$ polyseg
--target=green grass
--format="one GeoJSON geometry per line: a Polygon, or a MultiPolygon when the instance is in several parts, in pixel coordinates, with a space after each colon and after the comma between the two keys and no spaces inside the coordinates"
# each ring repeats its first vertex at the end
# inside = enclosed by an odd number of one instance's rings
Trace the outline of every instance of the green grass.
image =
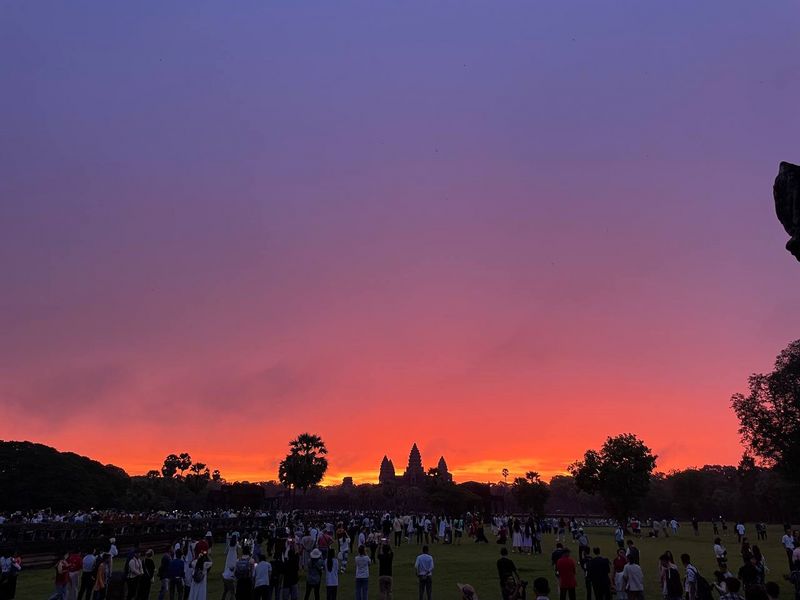
{"type": "MultiPolygon", "coordinates": [[[[494,543],[477,545],[466,539],[461,546],[432,545],[431,553],[435,561],[433,584],[434,597],[440,600],[449,598],[458,599],[456,582],[473,584],[481,600],[496,600],[499,596],[495,562],[499,555],[499,546],[494,543]]],[[[713,534],[710,524],[703,523],[700,529],[700,536],[695,537],[689,525],[683,524],[678,535],[670,538],[649,539],[644,537],[636,541],[641,553],[641,563],[646,579],[646,600],[662,600],[658,581],[658,556],[666,550],[671,550],[676,557],[685,552],[689,553],[701,573],[711,581],[716,567],[712,549],[713,534]]],[[[783,533],[780,526],[770,526],[767,542],[756,543],[754,525],[747,525],[747,533],[751,543],[758,544],[765,556],[769,568],[768,579],[776,581],[782,586],[782,597],[790,597],[788,583],[783,581],[783,574],[788,573],[785,554],[779,541],[783,533]]],[[[398,600],[415,600],[417,596],[417,584],[412,565],[420,547],[405,544],[395,550],[394,571],[394,598],[398,600]]],[[[53,591],[53,569],[22,571],[18,584],[17,599],[22,600],[46,600],[53,591]]],[[[511,555],[524,579],[531,581],[536,577],[546,576],[554,588],[554,579],[549,563],[549,555],[555,544],[553,536],[545,535],[542,556],[511,555]]],[[[604,556],[613,557],[616,547],[610,528],[588,528],[590,545],[600,547],[604,556]]],[[[222,587],[220,573],[223,545],[216,544],[211,552],[215,563],[208,583],[210,600],[220,600],[222,587]]],[[[351,555],[349,571],[340,577],[339,599],[349,600],[354,597],[354,567],[351,555]]],[[[740,566],[739,550],[735,535],[729,530],[728,538],[723,540],[729,552],[731,570],[736,572],[740,566]]],[[[371,570],[369,597],[378,599],[377,564],[371,570]]],[[[578,599],[585,599],[585,592],[579,576],[578,599]]],[[[155,583],[150,598],[156,599],[158,589],[155,583]]],[[[302,597],[305,586],[301,580],[300,591],[302,597]]],[[[569,544],[575,551],[577,545],[569,544]]]]}

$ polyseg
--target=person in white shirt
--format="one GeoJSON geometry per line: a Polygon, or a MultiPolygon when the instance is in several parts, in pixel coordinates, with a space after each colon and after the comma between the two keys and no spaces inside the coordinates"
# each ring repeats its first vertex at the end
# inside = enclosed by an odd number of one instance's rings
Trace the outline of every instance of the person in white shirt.
{"type": "Polygon", "coordinates": [[[108,561],[109,569],[109,573],[113,573],[113,559],[119,554],[118,549],[115,543],[116,541],[114,537],[109,539],[109,544],[110,544],[108,552],[109,557],[108,561]]]}
{"type": "Polygon", "coordinates": [[[717,537],[714,541],[714,552],[717,563],[720,568],[724,568],[724,567],[727,562],[727,551],[725,547],[721,544],[721,538],[717,537]]]}
{"type": "Polygon", "coordinates": [[[793,552],[795,548],[795,540],[793,535],[791,535],[790,530],[786,527],[785,533],[781,539],[781,542],[785,550],[789,562],[789,566],[790,572],[794,570],[793,563],[793,552]]]}
{"type": "Polygon", "coordinates": [[[328,549],[326,560],[323,571],[325,577],[326,593],[326,600],[336,600],[338,591],[339,581],[339,563],[337,559],[335,550],[332,547],[328,549]]]}
{"type": "Polygon", "coordinates": [[[689,555],[685,553],[681,555],[681,561],[686,571],[685,586],[685,593],[686,600],[696,600],[697,594],[697,578],[698,572],[696,568],[691,564],[689,555]]]}
{"type": "Polygon", "coordinates": [[[424,594],[428,600],[432,599],[432,575],[434,568],[434,562],[432,557],[429,553],[429,549],[427,545],[422,546],[422,553],[416,557],[415,563],[414,567],[419,581],[419,599],[422,600],[424,594]]]}
{"type": "Polygon", "coordinates": [[[641,567],[633,561],[635,557],[628,555],[628,562],[623,569],[622,574],[623,585],[629,600],[644,600],[644,577],[641,567]]]}
{"type": "Polygon", "coordinates": [[[262,553],[257,556],[258,561],[254,569],[254,598],[264,598],[268,597],[268,590],[271,576],[272,566],[262,553]]]}
{"type": "Polygon", "coordinates": [[[234,570],[234,567],[225,567],[222,574],[223,584],[223,589],[222,600],[233,600],[235,597],[235,588],[236,582],[234,570]]]}
{"type": "Polygon", "coordinates": [[[369,567],[371,563],[371,559],[366,554],[366,550],[363,545],[359,545],[358,550],[358,554],[355,559],[355,575],[356,579],[355,600],[368,600],[369,567]]]}
{"type": "Polygon", "coordinates": [[[739,543],[740,542],[741,543],[743,536],[744,538],[745,532],[745,527],[743,523],[742,522],[738,522],[735,527],[737,534],[739,543]]]}
{"type": "Polygon", "coordinates": [[[139,583],[140,577],[144,572],[142,562],[139,555],[139,550],[135,549],[131,557],[128,562],[127,586],[128,592],[126,597],[130,599],[136,597],[139,583]]]}

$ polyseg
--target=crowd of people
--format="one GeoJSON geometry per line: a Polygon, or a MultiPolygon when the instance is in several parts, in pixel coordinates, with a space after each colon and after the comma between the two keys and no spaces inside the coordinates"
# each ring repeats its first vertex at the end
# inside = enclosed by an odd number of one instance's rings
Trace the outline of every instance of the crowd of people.
{"type": "MultiPolygon", "coordinates": [[[[393,598],[394,552],[402,544],[415,544],[420,548],[413,565],[420,600],[431,600],[434,562],[430,549],[435,544],[488,543],[483,518],[475,513],[456,516],[381,514],[263,513],[269,525],[252,531],[228,531],[223,548],[215,553],[216,569],[210,551],[214,543],[213,533],[175,540],[165,552],[159,554],[134,546],[121,553],[112,537],[102,547],[64,553],[55,564],[55,590],[50,600],[106,600],[123,597],[128,600],[208,600],[208,577],[222,577],[222,600],[297,600],[302,592],[304,600],[337,599],[341,577],[353,578],[356,600],[367,600],[370,593],[370,575],[377,569],[378,595],[382,600],[393,598]]],[[[718,569],[703,575],[686,552],[675,556],[668,550],[643,566],[637,540],[643,536],[668,538],[678,532],[679,524],[674,520],[650,520],[645,524],[635,519],[621,527],[606,519],[579,521],[574,519],[494,516],[488,524],[501,552],[496,564],[501,600],[523,600],[528,593],[528,582],[522,579],[511,555],[544,555],[543,545],[552,540],[556,547],[549,555],[558,600],[576,600],[579,578],[583,580],[587,600],[644,600],[646,576],[658,579],[663,600],[714,600],[714,593],[722,600],[777,600],[779,583],[770,579],[766,560],[758,544],[749,541],[744,523],[735,523],[732,538],[724,521],[714,521],[715,535],[711,549],[718,569]],[[599,546],[590,543],[589,527],[611,527],[617,546],[614,556],[604,556],[599,546]],[[730,541],[737,551],[729,552],[726,545],[730,541]]],[[[795,600],[800,600],[800,533],[787,525],[780,543],[786,553],[795,600]]],[[[14,600],[17,578],[23,566],[19,555],[0,556],[0,600],[14,600]]],[[[532,590],[538,600],[547,600],[551,591],[550,580],[539,577],[532,582],[532,590]]],[[[478,600],[476,591],[470,584],[459,584],[459,592],[465,600],[478,600]]],[[[757,542],[766,542],[766,525],[756,524],[757,542]]],[[[697,531],[697,520],[691,521],[692,528],[697,531]]]]}

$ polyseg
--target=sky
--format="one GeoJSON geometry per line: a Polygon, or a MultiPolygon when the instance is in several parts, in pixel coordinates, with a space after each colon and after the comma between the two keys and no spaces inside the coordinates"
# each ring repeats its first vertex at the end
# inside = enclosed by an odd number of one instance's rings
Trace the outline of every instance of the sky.
{"type": "Polygon", "coordinates": [[[612,434],[635,432],[658,454],[658,470],[738,462],[742,452],[729,396],[746,388],[748,374],[770,370],[776,354],[800,333],[800,265],[783,249],[787,236],[775,217],[771,188],[780,160],[800,163],[800,4],[793,1],[449,1],[107,3],[76,0],[68,3],[11,1],[0,4],[0,369],[0,439],[26,439],[87,455],[138,474],[160,466],[166,453],[187,451],[230,479],[273,480],[290,439],[305,430],[320,434],[329,447],[329,483],[348,477],[374,482],[384,453],[401,469],[415,441],[428,469],[444,454],[456,480],[498,481],[502,467],[553,476],[612,434]]]}

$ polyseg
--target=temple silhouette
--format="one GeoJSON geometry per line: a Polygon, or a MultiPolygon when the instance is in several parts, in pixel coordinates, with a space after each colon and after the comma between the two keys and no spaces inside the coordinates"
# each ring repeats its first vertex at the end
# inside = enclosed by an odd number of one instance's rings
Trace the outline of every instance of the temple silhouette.
{"type": "MultiPolygon", "coordinates": [[[[378,480],[380,484],[384,484],[393,483],[397,485],[419,486],[423,484],[425,480],[426,474],[423,466],[421,454],[415,442],[410,451],[407,465],[404,474],[397,476],[393,461],[385,455],[381,461],[378,480]]],[[[450,474],[444,456],[439,459],[436,469],[438,476],[446,481],[453,482],[452,474],[450,474]]]]}

